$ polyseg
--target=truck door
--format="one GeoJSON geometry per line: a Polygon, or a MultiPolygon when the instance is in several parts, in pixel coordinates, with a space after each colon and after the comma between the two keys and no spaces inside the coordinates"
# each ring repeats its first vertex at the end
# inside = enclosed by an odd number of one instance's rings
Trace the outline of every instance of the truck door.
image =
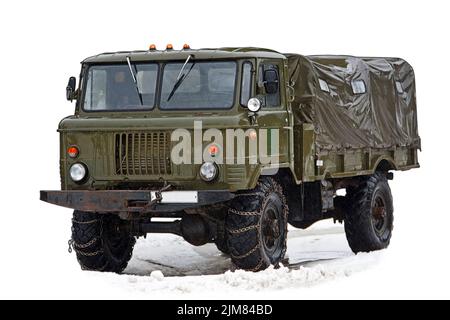
{"type": "Polygon", "coordinates": [[[289,142],[289,118],[288,114],[286,93],[284,89],[285,81],[285,70],[283,60],[279,59],[267,59],[259,61],[257,71],[257,92],[258,96],[262,97],[263,105],[257,116],[257,124],[260,129],[268,129],[268,144],[272,142],[270,137],[278,138],[278,160],[281,167],[285,167],[289,165],[289,158],[288,154],[289,142]],[[278,132],[270,132],[275,129],[278,132]]]}

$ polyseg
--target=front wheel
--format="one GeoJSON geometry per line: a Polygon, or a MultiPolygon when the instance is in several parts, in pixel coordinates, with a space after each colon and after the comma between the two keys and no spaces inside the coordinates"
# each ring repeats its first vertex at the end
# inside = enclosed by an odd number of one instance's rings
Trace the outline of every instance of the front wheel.
{"type": "Polygon", "coordinates": [[[221,223],[217,223],[217,234],[214,240],[214,242],[218,250],[222,252],[224,254],[229,256],[230,252],[228,245],[227,234],[225,229],[225,225],[221,223]]]}
{"type": "Polygon", "coordinates": [[[255,189],[238,193],[231,203],[226,219],[226,223],[228,246],[233,264],[238,268],[250,271],[258,271],[266,269],[270,265],[278,266],[279,262],[284,258],[287,246],[287,222],[288,208],[281,185],[273,179],[268,177],[264,177],[259,180],[255,189]]]}
{"type": "Polygon", "coordinates": [[[75,210],[73,215],[72,224],[72,235],[71,244],[76,253],[77,259],[82,269],[85,270],[120,273],[125,269],[132,255],[133,248],[136,241],[134,237],[122,231],[119,224],[124,223],[118,217],[110,215],[103,215],[95,213],[85,212],[75,210]]]}
{"type": "Polygon", "coordinates": [[[347,197],[347,207],[344,221],[346,236],[350,247],[354,253],[380,250],[388,247],[392,235],[394,215],[393,214],[393,202],[390,188],[385,174],[381,172],[376,173],[362,180],[358,187],[351,189],[347,197]]]}

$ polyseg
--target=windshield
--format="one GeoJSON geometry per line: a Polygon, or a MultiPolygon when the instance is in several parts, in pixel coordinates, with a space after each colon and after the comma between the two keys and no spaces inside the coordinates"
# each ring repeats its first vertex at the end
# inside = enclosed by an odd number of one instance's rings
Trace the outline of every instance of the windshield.
{"type": "Polygon", "coordinates": [[[184,62],[173,62],[165,63],[160,67],[155,63],[135,63],[131,61],[130,65],[126,64],[93,65],[88,68],[84,92],[83,109],[87,111],[120,111],[151,110],[156,104],[161,109],[181,110],[186,109],[227,109],[233,106],[235,93],[237,69],[237,63],[233,61],[221,61],[217,62],[205,61],[197,61],[190,59],[183,68],[184,62]],[[162,70],[162,81],[158,82],[158,71],[162,70]]]}
{"type": "Polygon", "coordinates": [[[156,89],[158,70],[158,64],[133,64],[132,69],[127,65],[97,65],[89,67],[84,100],[84,109],[88,111],[117,110],[128,110],[151,109],[155,104],[156,89]],[[136,84],[134,83],[133,74],[135,74],[136,80],[136,84]]]}
{"type": "Polygon", "coordinates": [[[161,109],[212,109],[229,108],[233,105],[236,77],[236,62],[199,62],[191,61],[185,66],[183,74],[185,75],[176,91],[172,92],[177,80],[179,73],[183,66],[183,63],[169,63],[165,65],[163,73],[162,88],[160,106],[161,109]]]}

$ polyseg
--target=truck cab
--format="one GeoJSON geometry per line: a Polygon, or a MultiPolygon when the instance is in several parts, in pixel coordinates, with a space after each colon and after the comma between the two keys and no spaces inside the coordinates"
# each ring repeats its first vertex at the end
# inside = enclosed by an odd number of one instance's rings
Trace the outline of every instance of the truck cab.
{"type": "MultiPolygon", "coordinates": [[[[285,83],[286,59],[280,54],[270,51],[250,51],[230,48],[218,50],[170,50],[103,54],[84,60],[78,90],[72,89],[77,99],[75,114],[61,121],[58,130],[61,136],[61,146],[62,190],[90,189],[99,190],[127,185],[132,188],[142,184],[163,182],[186,189],[236,191],[254,187],[260,173],[264,168],[258,163],[241,163],[226,154],[227,131],[238,130],[279,129],[290,124],[285,83]],[[203,135],[208,129],[221,130],[223,142],[217,141],[218,152],[215,156],[218,172],[213,182],[200,178],[200,167],[203,163],[203,154],[213,142],[214,132],[203,135]],[[180,141],[172,141],[172,131],[182,128],[192,133],[190,157],[181,154],[182,160],[171,162],[172,148],[180,141]],[[70,177],[70,166],[81,161],[86,167],[86,177],[77,182],[70,177]],[[257,97],[261,102],[261,108],[256,112],[248,111],[247,104],[250,99],[257,97]],[[70,146],[80,150],[76,158],[71,158],[66,151],[70,146]],[[172,93],[181,70],[185,77],[179,87],[172,93]],[[194,137],[193,131],[198,123],[200,134],[194,137]],[[272,77],[267,83],[266,76],[272,77]],[[270,87],[271,94],[265,90],[270,87]]],[[[282,167],[289,167],[289,138],[290,130],[280,130],[279,162],[282,167]]],[[[246,143],[239,140],[235,144],[246,143]]]]}

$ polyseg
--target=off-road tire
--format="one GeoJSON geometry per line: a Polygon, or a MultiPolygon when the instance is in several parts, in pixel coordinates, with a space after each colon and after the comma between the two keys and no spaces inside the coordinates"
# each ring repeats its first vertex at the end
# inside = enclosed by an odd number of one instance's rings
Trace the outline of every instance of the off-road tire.
{"type": "Polygon", "coordinates": [[[214,242],[218,250],[227,255],[231,254],[230,253],[230,250],[228,246],[227,233],[224,224],[219,223],[218,225],[217,223],[217,234],[214,240],[214,242]]]}
{"type": "Polygon", "coordinates": [[[258,271],[266,269],[268,266],[273,265],[277,267],[284,257],[287,246],[287,228],[288,208],[281,185],[271,177],[264,177],[259,180],[255,189],[241,192],[231,201],[226,219],[226,224],[228,243],[231,259],[236,268],[251,271],[258,271]]]}
{"type": "Polygon", "coordinates": [[[120,273],[125,269],[132,255],[133,248],[136,241],[134,237],[122,232],[117,231],[117,226],[122,223],[118,217],[110,215],[105,215],[75,210],[73,215],[72,224],[72,235],[71,244],[76,253],[77,259],[82,269],[85,270],[120,273]]]}
{"type": "Polygon", "coordinates": [[[363,252],[368,252],[387,248],[390,242],[393,228],[393,204],[391,192],[385,173],[381,172],[376,173],[361,180],[360,184],[356,187],[347,189],[347,199],[344,222],[346,235],[349,245],[354,253],[363,252]]]}

